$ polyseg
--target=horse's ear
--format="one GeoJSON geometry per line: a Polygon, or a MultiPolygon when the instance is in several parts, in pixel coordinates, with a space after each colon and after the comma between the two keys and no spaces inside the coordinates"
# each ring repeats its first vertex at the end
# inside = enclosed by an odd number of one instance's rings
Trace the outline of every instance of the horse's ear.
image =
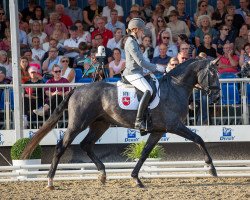
{"type": "Polygon", "coordinates": [[[219,57],[214,60],[210,62],[212,63],[210,64],[215,65],[219,62],[220,58],[221,57],[219,57]]]}

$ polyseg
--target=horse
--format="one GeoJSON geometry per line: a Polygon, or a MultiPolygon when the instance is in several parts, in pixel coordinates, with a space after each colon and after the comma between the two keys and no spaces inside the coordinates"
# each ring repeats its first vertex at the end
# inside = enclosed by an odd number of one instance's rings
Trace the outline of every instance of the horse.
{"type": "MultiPolygon", "coordinates": [[[[47,188],[54,189],[53,180],[60,159],[69,145],[70,145],[79,133],[89,127],[88,135],[80,142],[81,149],[86,152],[97,168],[99,172],[99,179],[104,184],[106,180],[106,174],[104,165],[95,154],[93,150],[95,143],[111,125],[115,125],[128,128],[133,128],[137,111],[125,110],[120,108],[118,104],[117,89],[116,85],[104,82],[97,82],[86,85],[80,86],[71,91],[53,112],[47,121],[43,125],[34,135],[22,154],[22,159],[27,159],[44,136],[53,129],[62,115],[64,109],[68,108],[68,126],[63,138],[56,146],[48,176],[48,184],[47,188]]],[[[152,121],[154,126],[153,130],[149,133],[149,137],[143,150],[141,156],[131,174],[136,187],[144,187],[144,185],[138,176],[141,167],[148,156],[165,132],[173,133],[192,141],[199,146],[204,155],[205,161],[209,168],[209,173],[213,176],[218,176],[212,160],[205,146],[203,139],[185,126],[183,122],[187,116],[189,99],[195,85],[199,84],[201,90],[204,90],[215,104],[220,98],[220,94],[219,81],[217,73],[217,63],[219,59],[213,60],[189,59],[164,75],[159,81],[160,101],[157,107],[151,110],[152,121]]]]}

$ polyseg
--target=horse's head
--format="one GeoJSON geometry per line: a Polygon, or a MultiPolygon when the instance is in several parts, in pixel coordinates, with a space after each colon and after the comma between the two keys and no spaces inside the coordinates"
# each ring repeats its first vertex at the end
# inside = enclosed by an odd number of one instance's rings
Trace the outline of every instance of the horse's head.
{"type": "Polygon", "coordinates": [[[219,58],[216,59],[208,62],[207,63],[206,65],[201,67],[201,69],[198,74],[198,82],[202,89],[203,90],[208,94],[211,99],[213,103],[217,103],[219,101],[220,97],[220,86],[219,81],[217,68],[217,64],[219,60],[219,58]]]}

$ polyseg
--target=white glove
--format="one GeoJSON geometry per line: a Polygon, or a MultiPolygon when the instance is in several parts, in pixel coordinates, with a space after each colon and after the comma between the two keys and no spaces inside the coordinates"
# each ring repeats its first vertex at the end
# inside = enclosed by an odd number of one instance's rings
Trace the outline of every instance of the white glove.
{"type": "Polygon", "coordinates": [[[164,66],[157,64],[156,65],[156,70],[160,72],[164,73],[166,69],[164,66]]]}

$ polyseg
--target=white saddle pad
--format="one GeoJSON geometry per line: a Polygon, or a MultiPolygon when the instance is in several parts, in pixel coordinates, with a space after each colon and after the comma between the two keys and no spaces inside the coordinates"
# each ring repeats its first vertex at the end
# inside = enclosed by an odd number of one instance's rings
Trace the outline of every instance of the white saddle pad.
{"type": "MultiPolygon", "coordinates": [[[[139,105],[139,103],[134,86],[125,84],[123,82],[119,81],[117,83],[118,99],[118,103],[121,108],[127,110],[137,110],[139,105]]],[[[160,99],[160,91],[158,91],[154,99],[149,106],[150,109],[154,109],[159,103],[160,99]]],[[[159,84],[158,80],[154,77],[152,78],[156,79],[156,88],[159,88],[159,84]]]]}

